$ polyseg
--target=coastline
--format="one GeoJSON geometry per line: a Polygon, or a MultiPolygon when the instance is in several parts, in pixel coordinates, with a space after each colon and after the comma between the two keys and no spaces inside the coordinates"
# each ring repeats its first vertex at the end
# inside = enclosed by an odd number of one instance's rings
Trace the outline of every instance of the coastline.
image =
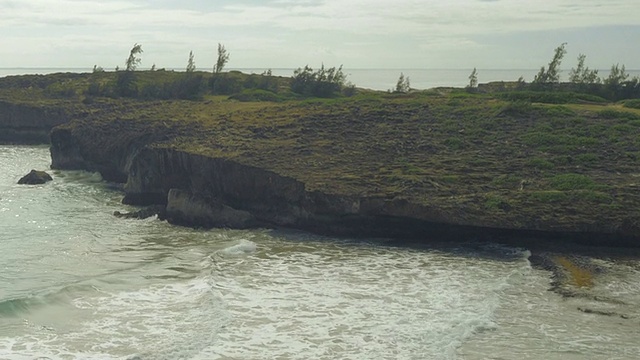
{"type": "Polygon", "coordinates": [[[19,129],[41,125],[41,131],[51,130],[52,168],[99,171],[106,180],[124,184],[126,204],[172,206],[167,218],[179,224],[195,226],[262,226],[289,227],[328,235],[416,238],[432,233],[447,238],[465,237],[481,239],[535,238],[608,246],[639,246],[640,230],[638,212],[626,211],[640,202],[634,183],[637,170],[632,159],[619,158],[615,144],[606,143],[600,154],[602,164],[557,164],[553,170],[540,162],[543,155],[569,159],[585,153],[599,138],[574,137],[586,145],[549,146],[546,139],[539,143],[541,125],[561,123],[561,136],[574,142],[565,132],[599,127],[603,120],[629,126],[629,120],[605,118],[606,105],[597,108],[537,105],[521,109],[496,97],[444,89],[401,95],[365,92],[355,98],[282,102],[240,102],[212,96],[202,101],[103,99],[50,99],[26,96],[3,100],[13,110],[0,112],[3,129],[19,129]],[[170,190],[181,191],[180,205],[168,204],[170,190]]]}

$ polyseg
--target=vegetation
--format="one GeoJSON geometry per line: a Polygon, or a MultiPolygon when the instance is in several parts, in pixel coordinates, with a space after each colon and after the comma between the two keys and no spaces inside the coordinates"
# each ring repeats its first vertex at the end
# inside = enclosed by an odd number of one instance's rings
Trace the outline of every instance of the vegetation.
{"type": "Polygon", "coordinates": [[[597,84],[601,82],[600,78],[598,76],[598,70],[591,70],[584,65],[586,57],[583,53],[578,56],[578,63],[576,68],[572,68],[569,75],[569,81],[574,84],[583,85],[597,84]]]}
{"type": "Polygon", "coordinates": [[[216,62],[214,66],[213,71],[215,74],[220,74],[228,62],[230,57],[230,54],[222,44],[218,43],[217,54],[218,54],[216,62]]]}
{"type": "Polygon", "coordinates": [[[398,79],[394,92],[399,93],[408,93],[410,90],[410,81],[409,77],[405,77],[403,73],[401,73],[398,79]]]}
{"type": "Polygon", "coordinates": [[[129,56],[125,62],[125,71],[134,71],[138,68],[137,67],[141,62],[141,58],[138,56],[143,52],[142,47],[142,45],[136,43],[131,50],[129,56]]]}
{"type": "Polygon", "coordinates": [[[560,79],[560,75],[559,68],[563,58],[566,53],[566,43],[564,43],[555,49],[554,55],[547,68],[543,66],[535,77],[533,81],[534,84],[547,84],[558,83],[560,79]]]}
{"type": "Polygon", "coordinates": [[[191,73],[195,71],[196,69],[195,61],[194,60],[194,56],[192,51],[190,51],[187,65],[186,70],[187,73],[191,73]]]}
{"type": "Polygon", "coordinates": [[[624,66],[614,65],[608,79],[597,79],[597,73],[585,66],[585,55],[580,55],[567,83],[559,83],[559,66],[566,51],[564,43],[558,48],[549,64],[541,70],[534,83],[517,82],[478,85],[476,68],[469,77],[469,89],[437,89],[422,91],[410,88],[409,79],[401,73],[395,88],[388,92],[368,91],[346,83],[342,67],[298,68],[291,77],[274,77],[270,70],[260,74],[245,74],[235,71],[222,72],[230,55],[220,43],[214,72],[197,72],[191,51],[186,71],[135,71],[140,63],[141,45],[135,44],[125,64],[126,71],[109,72],[95,66],[93,73],[19,76],[0,78],[0,101],[54,113],[63,112],[75,120],[69,126],[100,148],[108,148],[125,138],[154,137],[154,146],[168,147],[202,155],[220,157],[263,168],[302,181],[308,190],[353,196],[410,201],[412,206],[428,208],[443,218],[470,225],[536,229],[540,226],[577,226],[607,228],[620,227],[639,218],[638,165],[640,151],[640,79],[629,79],[624,66]]]}
{"type": "Polygon", "coordinates": [[[311,96],[325,98],[331,97],[340,93],[344,85],[346,77],[342,70],[342,66],[325,69],[324,63],[319,70],[315,71],[307,65],[303,68],[299,68],[295,70],[291,83],[291,91],[304,96],[311,96]]]}
{"type": "Polygon", "coordinates": [[[473,89],[477,88],[478,84],[478,82],[477,71],[475,67],[474,68],[469,77],[469,83],[468,87],[469,89],[473,89]]]}

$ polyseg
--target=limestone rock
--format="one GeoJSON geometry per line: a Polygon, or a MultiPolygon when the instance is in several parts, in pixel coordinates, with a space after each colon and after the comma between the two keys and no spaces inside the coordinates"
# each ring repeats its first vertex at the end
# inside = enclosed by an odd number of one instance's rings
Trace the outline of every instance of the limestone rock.
{"type": "Polygon", "coordinates": [[[190,225],[194,224],[209,227],[220,227],[240,229],[255,227],[257,224],[256,219],[249,212],[235,209],[220,202],[211,199],[207,200],[193,195],[187,191],[176,189],[170,189],[168,195],[166,211],[167,221],[178,224],[190,225]]]}
{"type": "Polygon", "coordinates": [[[31,172],[26,175],[19,180],[17,184],[27,184],[31,185],[36,184],[43,184],[54,179],[46,172],[44,171],[31,170],[31,172]]]}

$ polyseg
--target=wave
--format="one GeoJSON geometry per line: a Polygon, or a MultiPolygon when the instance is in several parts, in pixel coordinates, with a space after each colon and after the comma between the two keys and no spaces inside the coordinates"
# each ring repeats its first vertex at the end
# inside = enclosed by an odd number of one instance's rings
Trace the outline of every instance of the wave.
{"type": "Polygon", "coordinates": [[[9,300],[4,302],[5,308],[20,306],[25,311],[33,311],[33,300],[44,306],[60,294],[72,293],[65,300],[65,305],[73,307],[72,316],[68,316],[58,325],[49,325],[49,321],[44,317],[31,321],[21,322],[20,327],[28,326],[35,328],[25,334],[0,337],[0,359],[95,359],[144,360],[155,359],[191,359],[198,355],[204,347],[214,343],[220,330],[229,323],[220,294],[211,285],[212,280],[208,275],[187,281],[151,285],[134,290],[110,292],[99,292],[78,296],[78,290],[87,290],[83,287],[68,286],[55,293],[40,297],[9,300]]]}
{"type": "Polygon", "coordinates": [[[76,170],[66,170],[64,171],[53,171],[57,178],[64,179],[69,182],[97,183],[104,181],[102,177],[99,172],[91,172],[76,170]]]}
{"type": "Polygon", "coordinates": [[[24,315],[45,307],[55,305],[71,306],[72,300],[80,294],[84,293],[97,291],[96,287],[92,285],[79,285],[75,284],[62,287],[41,295],[29,295],[29,296],[0,300],[0,316],[11,317],[23,316],[24,315]]]}
{"type": "Polygon", "coordinates": [[[240,256],[249,254],[253,253],[257,250],[257,246],[254,242],[247,240],[241,240],[238,243],[221,250],[217,252],[223,255],[236,256],[240,256]]]}

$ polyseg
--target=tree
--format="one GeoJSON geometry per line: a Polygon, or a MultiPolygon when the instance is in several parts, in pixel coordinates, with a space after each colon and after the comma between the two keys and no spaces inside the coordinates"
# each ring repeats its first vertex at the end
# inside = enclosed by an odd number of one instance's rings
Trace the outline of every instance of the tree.
{"type": "Polygon", "coordinates": [[[141,45],[136,43],[131,50],[128,58],[126,61],[126,71],[135,71],[137,67],[141,62],[141,58],[137,56],[143,52],[141,45]]]}
{"type": "Polygon", "coordinates": [[[192,51],[190,51],[188,62],[186,69],[186,72],[190,73],[195,71],[196,68],[194,60],[194,56],[192,51]]]}
{"type": "Polygon", "coordinates": [[[218,43],[218,56],[215,66],[214,64],[213,72],[215,73],[219,73],[222,71],[226,64],[229,60],[230,55],[228,52],[222,44],[218,43]]]}
{"type": "Polygon", "coordinates": [[[620,69],[619,64],[616,64],[611,67],[610,75],[604,81],[605,84],[610,87],[613,88],[619,87],[629,76],[625,70],[625,64],[620,69]]]}
{"type": "Polygon", "coordinates": [[[587,84],[593,84],[600,83],[600,79],[597,75],[599,70],[591,70],[584,65],[586,57],[587,56],[583,54],[579,54],[578,59],[578,63],[576,68],[572,68],[569,74],[569,81],[573,83],[582,85],[587,84]]]}
{"type": "Polygon", "coordinates": [[[95,65],[94,65],[93,69],[93,73],[100,73],[104,72],[104,70],[101,66],[95,65]]]}
{"type": "Polygon", "coordinates": [[[563,43],[555,49],[554,55],[551,61],[548,65],[547,70],[543,65],[538,74],[534,77],[533,83],[539,84],[543,84],[558,83],[560,79],[559,68],[563,58],[566,53],[566,47],[567,43],[563,43]]]}
{"type": "Polygon", "coordinates": [[[150,71],[156,71],[156,64],[154,63],[150,69],[150,71]]]}
{"type": "Polygon", "coordinates": [[[477,71],[475,67],[474,68],[469,77],[469,83],[468,87],[471,88],[476,88],[478,84],[477,71]]]}
{"type": "Polygon", "coordinates": [[[405,77],[403,73],[401,73],[398,79],[395,90],[396,93],[408,93],[410,89],[410,81],[409,77],[405,77]]]}

